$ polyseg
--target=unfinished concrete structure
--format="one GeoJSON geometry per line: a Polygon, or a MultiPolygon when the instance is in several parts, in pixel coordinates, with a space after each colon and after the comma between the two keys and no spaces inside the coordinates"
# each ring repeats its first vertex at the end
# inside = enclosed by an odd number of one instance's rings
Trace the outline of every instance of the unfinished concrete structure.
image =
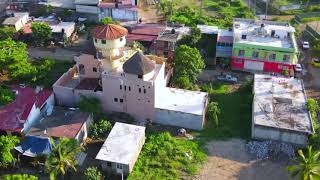
{"type": "Polygon", "coordinates": [[[292,143],[303,145],[307,143],[308,136],[314,132],[311,117],[306,105],[307,98],[306,97],[303,82],[297,79],[271,76],[267,75],[255,74],[254,81],[254,87],[253,91],[254,93],[252,117],[252,138],[257,139],[262,139],[275,140],[292,143]]]}
{"type": "Polygon", "coordinates": [[[103,107],[106,112],[124,112],[134,116],[137,120],[146,121],[152,121],[163,124],[178,126],[199,130],[203,128],[205,121],[205,115],[207,103],[207,93],[174,89],[166,87],[169,78],[165,66],[165,59],[154,56],[147,56],[138,51],[133,50],[125,47],[126,41],[127,30],[121,26],[109,24],[107,25],[96,27],[92,32],[94,39],[94,44],[97,50],[97,59],[92,55],[83,54],[75,58],[76,66],[72,68],[59,79],[53,86],[53,88],[58,105],[67,106],[75,106],[82,96],[96,97],[100,99],[103,107]]]}
{"type": "Polygon", "coordinates": [[[137,160],[143,145],[145,142],[145,127],[133,125],[122,123],[117,122],[112,129],[106,140],[97,154],[96,159],[101,160],[102,169],[106,171],[120,174],[127,175],[133,170],[134,165],[137,160]]]}

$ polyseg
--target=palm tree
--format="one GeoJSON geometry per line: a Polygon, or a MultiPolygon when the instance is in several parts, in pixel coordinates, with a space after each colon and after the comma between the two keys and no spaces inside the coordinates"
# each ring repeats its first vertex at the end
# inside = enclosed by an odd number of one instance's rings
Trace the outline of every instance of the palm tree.
{"type": "Polygon", "coordinates": [[[50,178],[51,180],[55,180],[58,175],[60,174],[65,175],[65,174],[68,169],[72,169],[76,172],[76,168],[77,162],[75,158],[76,154],[80,152],[82,149],[79,145],[78,147],[77,141],[73,139],[69,139],[64,137],[65,138],[60,138],[59,140],[55,141],[51,139],[51,143],[53,147],[52,153],[48,156],[45,162],[46,171],[50,173],[50,178]]]}
{"type": "Polygon", "coordinates": [[[320,178],[320,163],[319,158],[320,152],[312,150],[312,146],[308,146],[308,151],[307,158],[304,154],[302,150],[298,150],[299,158],[298,164],[296,165],[290,166],[289,165],[288,170],[293,178],[294,177],[298,176],[298,179],[301,180],[319,180],[320,178]]]}

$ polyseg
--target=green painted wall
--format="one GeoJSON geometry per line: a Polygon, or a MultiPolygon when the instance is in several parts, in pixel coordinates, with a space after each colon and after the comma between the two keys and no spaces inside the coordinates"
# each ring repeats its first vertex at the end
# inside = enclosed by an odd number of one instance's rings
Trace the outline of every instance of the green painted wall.
{"type": "Polygon", "coordinates": [[[279,48],[264,46],[255,45],[239,43],[235,43],[233,47],[233,56],[238,58],[239,50],[244,50],[245,52],[244,56],[241,58],[253,59],[253,52],[255,51],[259,52],[259,58],[256,59],[271,61],[269,59],[269,55],[272,54],[276,54],[276,57],[275,62],[284,62],[283,59],[284,55],[288,55],[290,56],[289,63],[293,63],[293,64],[297,63],[297,53],[295,49],[293,48],[279,48]]]}

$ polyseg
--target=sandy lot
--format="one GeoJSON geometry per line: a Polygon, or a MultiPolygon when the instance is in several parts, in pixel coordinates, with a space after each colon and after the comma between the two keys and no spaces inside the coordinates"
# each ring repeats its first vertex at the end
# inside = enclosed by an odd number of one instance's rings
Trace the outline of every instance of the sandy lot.
{"type": "Polygon", "coordinates": [[[245,147],[245,141],[240,139],[231,139],[223,141],[212,141],[205,146],[208,152],[208,160],[203,166],[199,174],[194,177],[193,180],[233,180],[237,179],[242,180],[288,180],[289,178],[286,169],[287,162],[276,162],[269,160],[253,160],[252,156],[246,152],[245,147]]]}

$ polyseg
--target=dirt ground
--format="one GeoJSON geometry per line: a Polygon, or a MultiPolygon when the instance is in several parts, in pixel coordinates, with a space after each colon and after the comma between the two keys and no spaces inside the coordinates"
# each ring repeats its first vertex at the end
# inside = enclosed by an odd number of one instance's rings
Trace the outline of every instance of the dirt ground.
{"type": "Polygon", "coordinates": [[[286,170],[287,162],[277,162],[269,160],[255,160],[251,155],[246,152],[245,147],[245,141],[240,139],[228,139],[230,140],[217,141],[213,141],[209,142],[206,146],[208,153],[208,160],[202,167],[198,175],[193,178],[193,180],[255,180],[289,180],[288,174],[286,170]]]}

